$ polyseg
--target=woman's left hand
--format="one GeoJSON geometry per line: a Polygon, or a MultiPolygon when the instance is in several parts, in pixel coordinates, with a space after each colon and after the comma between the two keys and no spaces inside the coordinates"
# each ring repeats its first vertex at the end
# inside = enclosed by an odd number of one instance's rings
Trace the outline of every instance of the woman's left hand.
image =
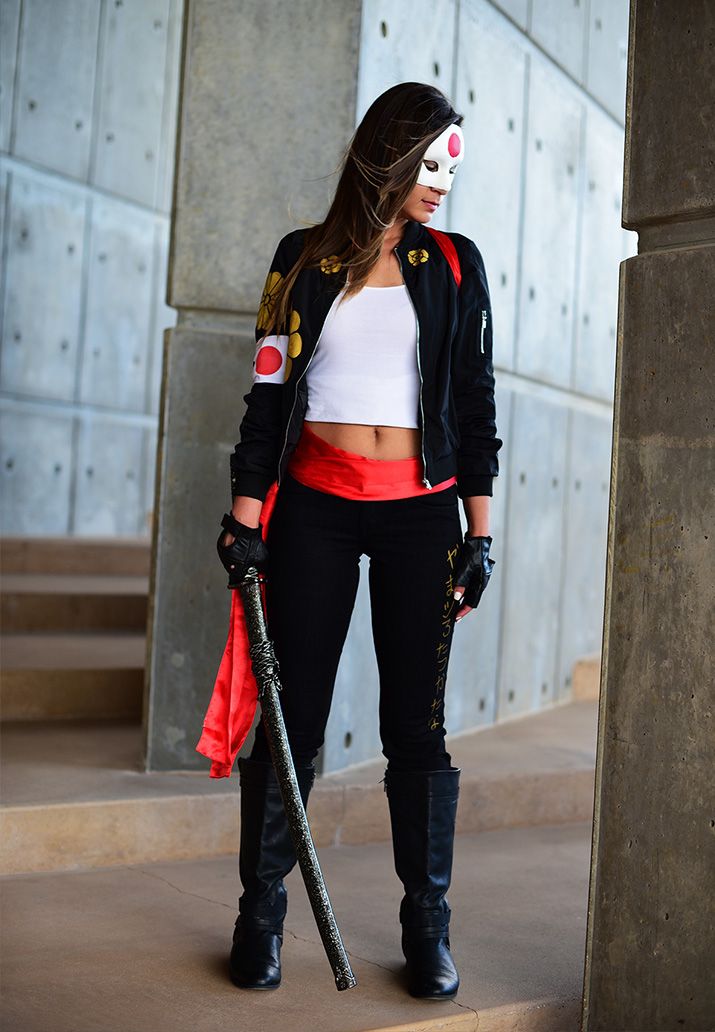
{"type": "Polygon", "coordinates": [[[454,577],[456,584],[454,595],[455,600],[462,603],[455,615],[455,623],[476,608],[486,587],[496,560],[489,558],[489,551],[492,541],[491,536],[470,536],[466,534],[457,559],[454,577]]]}

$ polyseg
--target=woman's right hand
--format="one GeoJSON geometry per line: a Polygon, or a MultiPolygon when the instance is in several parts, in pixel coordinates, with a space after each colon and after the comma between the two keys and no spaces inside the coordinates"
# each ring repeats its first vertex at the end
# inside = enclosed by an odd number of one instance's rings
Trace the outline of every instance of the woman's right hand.
{"type": "MultiPolygon", "coordinates": [[[[254,528],[258,527],[263,504],[261,500],[253,497],[240,495],[234,497],[231,512],[234,518],[242,524],[250,528],[254,528]]],[[[227,540],[227,544],[232,543],[227,540]]]]}
{"type": "MultiPolygon", "coordinates": [[[[232,508],[231,513],[236,520],[245,526],[251,528],[259,527],[260,515],[263,503],[258,499],[247,496],[235,496],[232,508]]],[[[222,540],[223,544],[230,546],[236,537],[227,530],[222,540]]]]}

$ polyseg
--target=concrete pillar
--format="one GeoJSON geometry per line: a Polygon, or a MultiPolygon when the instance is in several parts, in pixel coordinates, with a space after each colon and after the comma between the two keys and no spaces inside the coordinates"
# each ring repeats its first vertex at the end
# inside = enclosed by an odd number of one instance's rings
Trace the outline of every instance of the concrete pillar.
{"type": "Polygon", "coordinates": [[[715,624],[713,489],[715,482],[715,352],[712,329],[715,322],[715,140],[709,120],[715,98],[715,8],[709,0],[631,0],[623,225],[639,232],[639,254],[621,265],[613,453],[593,850],[587,934],[582,1032],[626,1030],[701,1030],[715,1028],[713,901],[715,870],[713,631],[715,624]]]}
{"type": "Polygon", "coordinates": [[[337,180],[316,180],[336,165],[355,125],[361,0],[274,0],[269,5],[259,0],[186,0],[168,302],[179,311],[177,327],[165,335],[155,498],[145,708],[147,770],[206,769],[208,761],[195,752],[203,716],[226,640],[230,599],[215,549],[221,514],[231,506],[228,457],[236,442],[254,353],[254,320],[267,267],[278,239],[302,220],[320,221],[337,180]]]}

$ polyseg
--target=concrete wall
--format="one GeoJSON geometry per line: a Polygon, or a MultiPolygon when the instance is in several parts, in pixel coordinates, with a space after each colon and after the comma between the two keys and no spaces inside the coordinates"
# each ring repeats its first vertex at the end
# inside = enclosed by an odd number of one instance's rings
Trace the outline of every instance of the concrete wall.
{"type": "Polygon", "coordinates": [[[4,534],[101,535],[149,535],[153,502],[163,331],[176,317],[164,302],[173,162],[182,0],[2,0],[0,75],[0,209],[3,259],[0,286],[1,357],[0,361],[1,527],[4,534]]]}
{"type": "MultiPolygon", "coordinates": [[[[212,458],[200,461],[208,509],[216,515],[228,504],[228,459],[241,417],[234,400],[248,389],[255,309],[275,241],[302,218],[320,219],[336,179],[327,179],[339,150],[375,95],[396,81],[416,78],[441,85],[465,114],[468,158],[435,225],[472,235],[484,253],[493,298],[501,472],[491,508],[496,573],[477,613],[456,629],[445,720],[451,733],[546,706],[568,697],[573,660],[599,648],[601,637],[619,260],[635,252],[634,235],[620,228],[627,0],[437,0],[364,0],[357,21],[346,7],[327,5],[324,46],[337,54],[348,15],[358,69],[336,95],[334,74],[325,97],[326,124],[337,128],[333,147],[315,149],[300,175],[285,176],[280,163],[301,161],[316,83],[296,56],[309,51],[315,9],[289,22],[280,4],[271,0],[281,17],[267,21],[272,3],[230,4],[242,41],[255,29],[253,56],[237,44],[203,70],[218,85],[212,102],[241,141],[255,116],[283,126],[263,184],[216,165],[215,132],[205,117],[196,122],[192,176],[209,174],[197,161],[211,159],[212,187],[230,190],[218,208],[234,243],[229,259],[213,263],[192,220],[208,205],[205,195],[177,222],[172,304],[185,311],[185,332],[199,327],[196,312],[213,308],[235,322],[236,335],[224,335],[216,359],[235,363],[233,390],[221,388],[201,429],[212,458]],[[227,75],[238,91],[225,96],[227,75]]],[[[161,329],[175,321],[164,300],[180,30],[180,0],[61,0],[2,0],[0,175],[2,235],[0,403],[3,533],[148,535],[151,528],[162,368],[161,329]]],[[[214,531],[200,538],[203,627],[195,641],[184,641],[185,614],[159,598],[156,648],[167,657],[149,672],[156,703],[165,691],[168,708],[152,713],[152,728],[171,730],[165,747],[148,731],[157,766],[196,766],[193,741],[223,646],[228,609],[219,566],[207,572],[214,531]],[[181,712],[175,712],[179,656],[186,655],[181,712]]],[[[375,662],[370,637],[365,575],[341,665],[322,763],[326,771],[360,761],[378,752],[375,662]]],[[[186,453],[167,436],[163,458],[177,474],[164,490],[196,492],[196,479],[186,479],[186,453]]],[[[168,520],[161,533],[187,540],[181,526],[168,520]]],[[[197,457],[195,426],[189,424],[185,446],[197,457]]],[[[187,591],[178,583],[177,606],[187,591]]]]}

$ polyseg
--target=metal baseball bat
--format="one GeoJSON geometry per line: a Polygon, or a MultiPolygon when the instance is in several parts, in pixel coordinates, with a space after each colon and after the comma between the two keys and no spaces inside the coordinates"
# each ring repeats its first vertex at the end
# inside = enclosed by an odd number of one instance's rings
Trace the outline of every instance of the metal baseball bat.
{"type": "Polygon", "coordinates": [[[316,853],[299,788],[279,700],[278,693],[281,689],[278,673],[278,664],[271,641],[268,637],[258,572],[252,565],[247,571],[239,586],[245,613],[252,669],[256,679],[266,734],[283,801],[291,837],[318,929],[339,991],[351,988],[357,985],[337,924],[316,853]]]}

